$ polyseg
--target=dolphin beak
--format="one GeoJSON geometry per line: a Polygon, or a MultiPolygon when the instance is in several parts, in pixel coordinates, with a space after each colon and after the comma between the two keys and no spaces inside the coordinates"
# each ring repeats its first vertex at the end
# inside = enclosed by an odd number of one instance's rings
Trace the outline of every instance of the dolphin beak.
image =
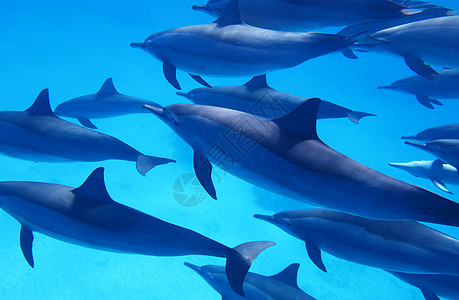
{"type": "Polygon", "coordinates": [[[201,267],[197,266],[187,262],[185,262],[184,265],[195,271],[197,273],[201,275],[202,274],[202,270],[201,267]]]}
{"type": "Polygon", "coordinates": [[[167,111],[164,110],[164,107],[160,106],[161,105],[156,106],[144,104],[142,106],[143,108],[148,110],[157,116],[163,121],[167,124],[171,122],[174,126],[178,126],[178,122],[176,118],[168,114],[167,111]]]}
{"type": "Polygon", "coordinates": [[[389,167],[390,166],[400,169],[405,169],[406,165],[403,163],[389,163],[389,167]]]}
{"type": "Polygon", "coordinates": [[[266,221],[275,225],[278,225],[278,223],[275,217],[273,216],[257,214],[255,214],[254,217],[255,218],[266,221]]]}
{"type": "Polygon", "coordinates": [[[140,43],[139,43],[134,42],[129,45],[134,48],[138,48],[144,50],[148,49],[147,48],[147,46],[144,42],[140,43]]]}
{"type": "Polygon", "coordinates": [[[416,136],[402,136],[401,139],[408,140],[422,140],[420,139],[416,136]]]}
{"type": "Polygon", "coordinates": [[[177,95],[184,97],[190,100],[192,99],[190,98],[192,97],[188,96],[188,93],[180,92],[176,92],[177,95]]]}
{"type": "Polygon", "coordinates": [[[378,86],[377,89],[387,89],[392,90],[395,88],[391,86],[378,86]]]}
{"type": "Polygon", "coordinates": [[[430,153],[435,153],[435,150],[430,147],[429,145],[422,143],[415,142],[409,141],[405,141],[405,144],[410,145],[419,149],[426,151],[430,153]]]}
{"type": "Polygon", "coordinates": [[[207,5],[193,5],[192,8],[193,10],[198,11],[204,11],[204,12],[208,10],[207,5]]]}

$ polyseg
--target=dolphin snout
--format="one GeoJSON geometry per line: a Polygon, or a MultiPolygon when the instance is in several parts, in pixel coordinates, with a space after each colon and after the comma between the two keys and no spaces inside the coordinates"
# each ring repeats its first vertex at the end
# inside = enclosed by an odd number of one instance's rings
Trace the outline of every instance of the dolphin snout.
{"type": "Polygon", "coordinates": [[[407,166],[405,163],[389,163],[389,167],[390,166],[400,169],[404,169],[408,167],[407,166]]]}
{"type": "Polygon", "coordinates": [[[278,220],[273,216],[257,214],[255,214],[254,217],[255,218],[266,221],[275,225],[278,225],[278,220]]]}
{"type": "Polygon", "coordinates": [[[147,45],[143,42],[141,43],[133,42],[129,45],[132,46],[130,47],[137,48],[145,50],[147,47],[147,45]]]}
{"type": "Polygon", "coordinates": [[[200,11],[207,11],[208,9],[207,5],[193,5],[192,8],[193,10],[200,11]]]}
{"type": "Polygon", "coordinates": [[[396,89],[392,86],[378,86],[377,89],[386,89],[393,90],[396,89]]]}
{"type": "Polygon", "coordinates": [[[176,95],[178,95],[186,98],[191,100],[191,97],[187,94],[189,93],[180,92],[176,92],[176,95]]]}
{"type": "Polygon", "coordinates": [[[184,265],[188,267],[193,270],[199,274],[203,273],[202,272],[202,271],[201,267],[197,266],[187,262],[184,262],[184,265]]]}

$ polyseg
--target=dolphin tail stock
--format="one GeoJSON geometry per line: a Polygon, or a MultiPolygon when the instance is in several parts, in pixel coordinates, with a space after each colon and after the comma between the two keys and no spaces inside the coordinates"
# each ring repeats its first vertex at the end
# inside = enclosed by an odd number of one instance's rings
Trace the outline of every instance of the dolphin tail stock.
{"type": "Polygon", "coordinates": [[[256,241],[254,242],[250,242],[239,245],[233,248],[228,248],[226,255],[227,259],[226,264],[226,273],[229,283],[231,287],[237,294],[242,296],[244,295],[243,288],[243,283],[246,276],[253,260],[255,260],[262,251],[272,246],[277,245],[271,241],[256,241]]]}
{"type": "Polygon", "coordinates": [[[349,111],[347,115],[350,120],[356,124],[359,124],[359,121],[364,117],[373,116],[377,116],[377,115],[369,113],[357,111],[349,111]]]}
{"type": "Polygon", "coordinates": [[[172,162],[176,162],[175,160],[171,159],[152,156],[142,155],[144,154],[139,154],[137,158],[136,165],[136,167],[138,171],[141,175],[145,176],[147,172],[153,168],[158,165],[165,164],[172,162]]]}

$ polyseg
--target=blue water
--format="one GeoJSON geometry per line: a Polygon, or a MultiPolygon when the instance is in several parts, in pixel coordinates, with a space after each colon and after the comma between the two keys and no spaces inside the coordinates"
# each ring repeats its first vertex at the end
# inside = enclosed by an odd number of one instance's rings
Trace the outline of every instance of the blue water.
{"type": "MultiPolygon", "coordinates": [[[[253,213],[270,214],[289,209],[306,208],[305,204],[264,191],[221,171],[221,179],[215,183],[219,198],[217,202],[207,196],[201,204],[193,207],[185,207],[176,202],[172,194],[173,184],[179,176],[192,172],[192,150],[163,123],[152,115],[146,114],[93,121],[103,132],[115,136],[146,154],[174,158],[179,163],[156,167],[144,178],[137,173],[134,163],[117,161],[94,163],[37,163],[0,156],[0,180],[24,180],[50,182],[73,186],[79,186],[91,171],[99,166],[105,166],[107,190],[115,200],[167,221],[192,229],[229,246],[234,246],[246,241],[269,239],[277,242],[277,246],[267,250],[255,261],[251,271],[267,275],[277,273],[291,263],[300,262],[299,285],[306,292],[319,299],[422,299],[421,292],[380,270],[351,263],[322,253],[329,273],[322,273],[308,258],[303,243],[269,224],[252,218],[253,213]]],[[[163,78],[161,64],[141,51],[129,47],[130,42],[141,42],[151,33],[175,27],[212,22],[211,17],[191,10],[192,1],[1,1],[0,20],[0,34],[2,41],[0,49],[0,110],[25,110],[43,88],[49,88],[52,107],[73,97],[96,92],[107,77],[112,77],[119,92],[155,101],[163,105],[184,101],[163,78]]],[[[440,193],[429,181],[413,177],[405,172],[389,167],[388,163],[434,158],[428,154],[404,145],[400,136],[414,134],[428,127],[457,122],[458,101],[444,100],[445,106],[430,110],[418,104],[413,96],[375,89],[379,85],[387,85],[399,78],[413,75],[401,59],[372,53],[361,54],[359,60],[350,60],[336,53],[309,61],[295,68],[269,74],[268,81],[273,88],[305,97],[317,97],[357,110],[375,113],[378,117],[364,118],[358,126],[345,119],[319,121],[318,130],[320,138],[335,149],[368,166],[386,174],[440,193]]],[[[0,250],[0,299],[220,299],[219,295],[191,270],[182,265],[186,260],[195,264],[225,264],[223,259],[196,256],[163,258],[111,253],[89,249],[61,242],[36,233],[34,244],[35,269],[30,269],[19,250],[19,223],[0,210],[1,245],[0,250]]],[[[212,85],[240,85],[249,78],[226,79],[207,78],[212,85]]],[[[198,86],[185,73],[178,71],[178,78],[185,92],[198,86]]],[[[459,229],[443,226],[432,226],[458,238],[459,229]]],[[[458,9],[457,0],[438,1],[434,3],[458,9]]],[[[455,194],[448,198],[458,201],[459,187],[448,186],[455,194]]],[[[195,193],[194,189],[188,185],[186,193],[195,193]]]]}

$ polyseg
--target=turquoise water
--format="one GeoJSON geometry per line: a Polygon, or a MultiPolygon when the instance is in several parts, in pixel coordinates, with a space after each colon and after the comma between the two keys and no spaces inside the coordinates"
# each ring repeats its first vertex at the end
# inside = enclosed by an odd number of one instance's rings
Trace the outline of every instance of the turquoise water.
{"type": "MultiPolygon", "coordinates": [[[[163,123],[151,114],[145,114],[93,121],[102,132],[115,136],[146,154],[174,158],[177,164],[156,167],[144,178],[137,173],[134,163],[117,161],[94,163],[37,163],[0,156],[1,171],[0,180],[24,180],[50,182],[78,187],[95,167],[105,166],[107,188],[113,199],[169,222],[189,228],[229,246],[234,246],[247,241],[269,239],[277,242],[277,246],[267,250],[255,261],[251,271],[267,275],[275,274],[293,262],[300,262],[299,285],[305,292],[319,299],[422,299],[421,292],[380,270],[351,263],[322,253],[329,273],[319,271],[307,257],[304,244],[271,225],[252,218],[253,213],[270,214],[289,209],[306,208],[305,204],[270,193],[217,170],[221,178],[215,182],[219,198],[216,202],[207,196],[200,205],[185,208],[173,199],[173,186],[179,176],[192,172],[192,150],[163,123]]],[[[0,87],[1,110],[25,110],[43,88],[49,88],[52,107],[73,97],[96,92],[107,77],[112,77],[119,92],[155,101],[163,105],[184,101],[163,78],[161,64],[141,51],[129,47],[130,42],[142,42],[149,34],[174,27],[211,22],[211,17],[191,10],[192,1],[131,1],[2,1],[0,17],[1,48],[0,87]]],[[[376,113],[378,117],[364,118],[358,126],[345,119],[319,121],[318,130],[320,138],[333,148],[366,165],[383,173],[440,193],[429,181],[413,177],[405,172],[389,167],[388,163],[434,158],[428,154],[404,145],[400,136],[414,134],[428,127],[457,122],[458,101],[444,100],[445,106],[430,110],[418,104],[413,96],[375,89],[380,85],[387,85],[399,78],[413,75],[401,59],[372,53],[360,54],[358,60],[345,59],[340,53],[333,53],[307,62],[295,68],[268,74],[268,82],[274,88],[304,97],[319,97],[355,110],[376,113]]],[[[0,226],[2,235],[0,299],[220,299],[219,295],[191,270],[182,265],[186,260],[195,264],[225,264],[223,259],[196,256],[163,258],[111,253],[89,249],[61,242],[36,233],[34,244],[35,269],[30,269],[19,250],[19,223],[0,210],[0,226]]],[[[240,85],[250,78],[205,78],[213,85],[240,85]]],[[[178,78],[185,92],[198,86],[185,73],[178,71],[178,78]]],[[[432,226],[458,238],[459,230],[451,227],[432,226]]],[[[459,8],[455,0],[434,2],[454,8],[459,8]]],[[[449,199],[458,200],[459,187],[448,186],[455,193],[449,199]]],[[[185,193],[194,194],[194,187],[188,186],[185,193]]]]}

